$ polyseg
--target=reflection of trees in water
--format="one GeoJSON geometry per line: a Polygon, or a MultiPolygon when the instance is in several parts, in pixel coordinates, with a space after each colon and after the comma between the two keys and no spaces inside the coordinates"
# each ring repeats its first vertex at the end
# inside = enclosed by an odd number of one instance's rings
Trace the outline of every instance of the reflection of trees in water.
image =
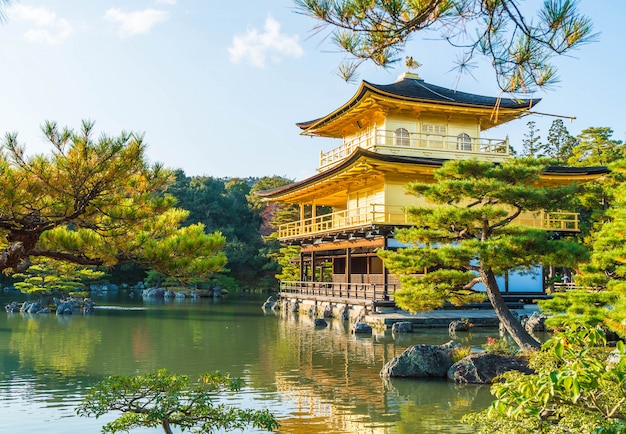
{"type": "Polygon", "coordinates": [[[20,315],[19,322],[12,330],[9,345],[9,351],[18,355],[21,366],[30,368],[37,373],[58,375],[62,377],[79,375],[84,374],[96,355],[96,351],[101,339],[101,331],[93,328],[83,328],[79,330],[72,330],[69,326],[71,321],[70,317],[39,314],[34,316],[20,315]]]}
{"type": "Polygon", "coordinates": [[[467,385],[459,385],[443,380],[413,379],[386,379],[385,384],[386,394],[390,406],[396,406],[400,408],[399,415],[400,421],[395,424],[399,433],[468,433],[469,427],[459,422],[461,416],[469,412],[482,410],[491,402],[492,397],[489,391],[489,386],[467,385]]]}

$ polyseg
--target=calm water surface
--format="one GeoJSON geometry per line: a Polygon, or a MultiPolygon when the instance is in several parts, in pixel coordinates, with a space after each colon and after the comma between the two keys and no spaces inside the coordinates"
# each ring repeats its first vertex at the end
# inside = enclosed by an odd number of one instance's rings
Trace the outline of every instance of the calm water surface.
{"type": "MultiPolygon", "coordinates": [[[[132,300],[123,296],[116,299],[96,299],[98,306],[93,316],[22,315],[0,313],[0,416],[2,433],[99,433],[101,426],[116,415],[107,415],[98,419],[75,416],[75,409],[89,388],[109,375],[137,375],[163,368],[195,377],[204,372],[219,370],[245,379],[247,385],[238,396],[225,398],[229,403],[246,408],[268,408],[279,417],[283,433],[466,433],[469,429],[458,421],[462,414],[486,407],[491,399],[487,387],[456,386],[445,381],[406,380],[383,381],[378,375],[385,363],[413,344],[441,344],[450,340],[446,330],[432,330],[394,337],[388,332],[365,337],[352,335],[346,322],[330,319],[328,328],[316,329],[309,317],[288,315],[284,317],[264,313],[260,307],[265,297],[246,294],[244,298],[234,297],[215,303],[211,300],[153,303],[132,300]]],[[[497,331],[481,330],[457,334],[457,342],[478,346],[497,331]]],[[[132,433],[160,433],[160,429],[135,429],[132,433]]],[[[14,298],[0,297],[3,306],[14,298]]]]}

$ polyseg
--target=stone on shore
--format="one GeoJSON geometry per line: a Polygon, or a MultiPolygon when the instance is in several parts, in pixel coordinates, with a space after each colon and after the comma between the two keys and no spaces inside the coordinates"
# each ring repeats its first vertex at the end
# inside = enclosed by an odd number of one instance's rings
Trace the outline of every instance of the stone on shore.
{"type": "Polygon", "coordinates": [[[545,315],[539,314],[535,312],[523,322],[523,324],[527,332],[531,333],[540,332],[545,332],[546,328],[545,321],[547,318],[545,315]]]}
{"type": "Polygon", "coordinates": [[[449,368],[453,365],[452,352],[461,345],[451,341],[443,345],[417,345],[410,347],[400,355],[387,362],[379,374],[383,377],[418,377],[422,378],[427,377],[445,378],[449,368]]]}
{"type": "Polygon", "coordinates": [[[447,376],[450,381],[457,383],[486,384],[491,384],[494,378],[508,371],[515,370],[524,373],[529,374],[534,372],[528,366],[528,362],[524,359],[512,356],[507,356],[488,353],[477,353],[466,357],[452,365],[447,372],[447,376]]]}
{"type": "Polygon", "coordinates": [[[402,321],[404,322],[397,322],[393,323],[391,330],[392,330],[392,333],[409,333],[413,332],[413,328],[412,323],[407,321],[402,321]]]}
{"type": "Polygon", "coordinates": [[[277,306],[277,301],[271,296],[270,295],[264,303],[263,302],[262,309],[265,310],[272,310],[276,308],[277,306]]]}

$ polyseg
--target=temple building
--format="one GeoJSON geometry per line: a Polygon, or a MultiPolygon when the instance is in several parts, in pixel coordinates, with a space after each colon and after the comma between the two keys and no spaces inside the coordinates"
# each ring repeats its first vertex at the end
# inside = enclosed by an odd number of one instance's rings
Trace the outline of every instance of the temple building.
{"type": "MultiPolygon", "coordinates": [[[[497,163],[514,158],[508,138],[484,138],[482,133],[528,114],[540,100],[496,98],[461,92],[427,83],[414,73],[404,73],[394,84],[378,85],[363,81],[353,97],[330,114],[314,120],[297,124],[303,135],[340,139],[341,145],[320,154],[317,174],[295,183],[259,193],[268,201],[299,205],[300,219],[282,225],[277,229],[281,243],[300,246],[300,281],[281,283],[281,295],[292,293],[304,296],[356,300],[362,299],[382,304],[393,301],[393,292],[399,285],[398,280],[387,272],[376,252],[380,249],[395,249],[403,246],[393,238],[395,229],[412,225],[404,211],[407,206],[428,206],[422,197],[405,194],[405,186],[410,182],[434,182],[433,173],[447,160],[472,159],[497,163]]],[[[562,232],[578,232],[578,213],[563,213],[520,214],[515,223],[562,232]]],[[[545,186],[592,181],[607,172],[606,168],[547,167],[541,178],[545,186]]],[[[543,280],[513,275],[502,277],[500,291],[543,292],[543,280]]]]}

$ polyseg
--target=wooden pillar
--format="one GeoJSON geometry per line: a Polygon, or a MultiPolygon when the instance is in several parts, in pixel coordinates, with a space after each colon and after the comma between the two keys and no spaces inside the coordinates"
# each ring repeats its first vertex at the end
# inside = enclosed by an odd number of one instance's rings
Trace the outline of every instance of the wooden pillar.
{"type": "Polygon", "coordinates": [[[316,276],[317,273],[315,265],[315,251],[312,251],[311,254],[311,262],[312,282],[316,282],[317,281],[316,276]]]}
{"type": "Polygon", "coordinates": [[[305,280],[305,268],[304,259],[304,255],[301,250],[300,253],[300,262],[299,266],[300,270],[300,280],[301,282],[305,280]]]}
{"type": "MultiPolygon", "coordinates": [[[[384,300],[388,300],[389,298],[388,277],[388,270],[383,260],[382,264],[383,268],[383,285],[384,297],[383,295],[384,300]]],[[[384,237],[383,248],[383,250],[387,250],[387,245],[388,237],[386,234],[384,237]]]]}
{"type": "Polygon", "coordinates": [[[347,247],[346,252],[346,262],[345,267],[346,279],[346,283],[351,283],[351,249],[347,247]]]}

